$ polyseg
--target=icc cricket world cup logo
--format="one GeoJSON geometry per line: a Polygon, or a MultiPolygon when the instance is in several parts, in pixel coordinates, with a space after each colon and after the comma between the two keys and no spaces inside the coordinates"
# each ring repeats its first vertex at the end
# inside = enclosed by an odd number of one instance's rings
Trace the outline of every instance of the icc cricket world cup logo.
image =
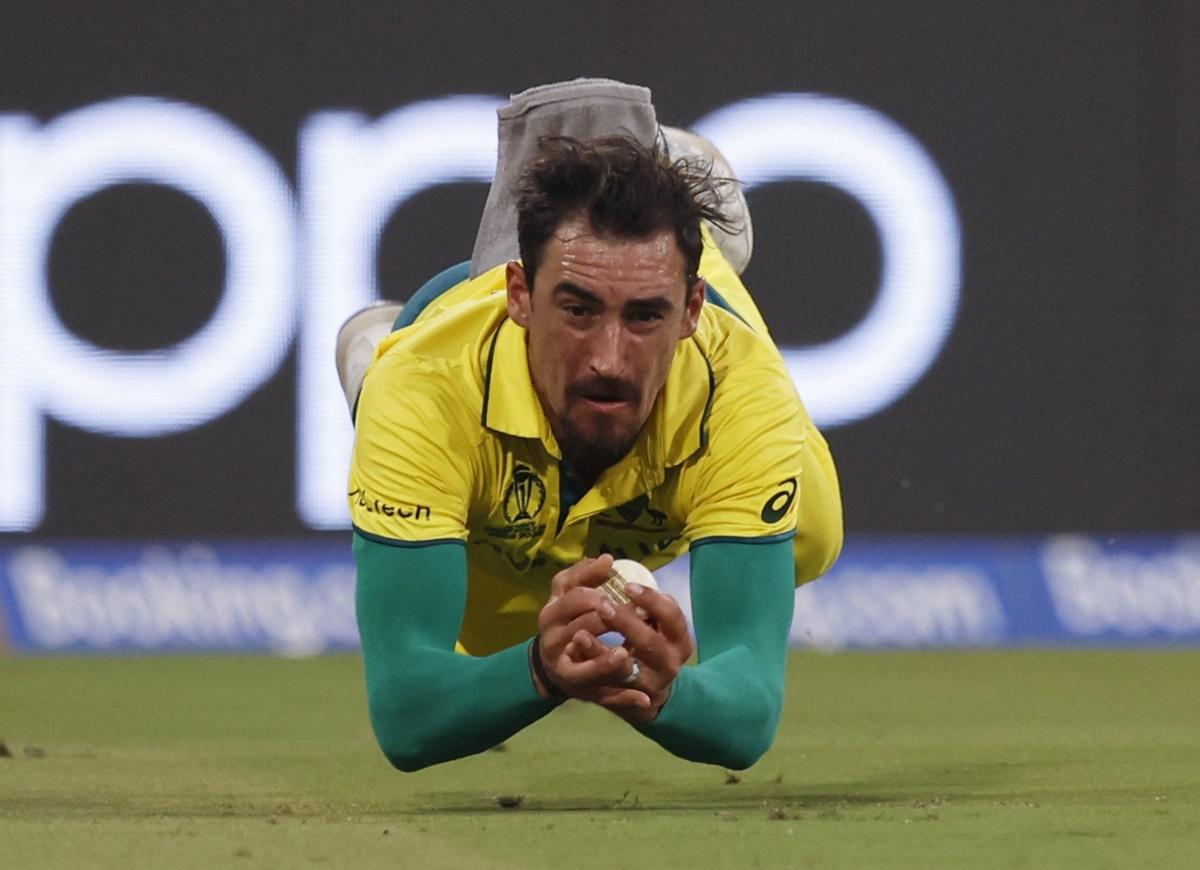
{"type": "Polygon", "coordinates": [[[545,502],[546,492],[543,482],[528,466],[517,464],[514,468],[512,480],[505,495],[503,507],[505,518],[511,523],[530,521],[541,509],[545,502]]]}

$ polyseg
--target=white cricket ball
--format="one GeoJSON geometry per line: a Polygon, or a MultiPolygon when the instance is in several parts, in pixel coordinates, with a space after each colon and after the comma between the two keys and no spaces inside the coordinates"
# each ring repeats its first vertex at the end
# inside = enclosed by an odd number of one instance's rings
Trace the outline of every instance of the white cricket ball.
{"type": "Polygon", "coordinates": [[[637,583],[645,587],[658,591],[659,587],[652,572],[640,563],[629,559],[619,559],[614,561],[612,568],[613,572],[619,575],[625,583],[637,583]]]}
{"type": "MultiPolygon", "coordinates": [[[[625,586],[630,583],[638,583],[644,587],[658,591],[659,587],[652,573],[644,566],[636,561],[625,559],[619,559],[614,561],[609,578],[600,587],[616,605],[630,603],[630,599],[625,590],[625,586]]],[[[649,621],[649,613],[639,605],[635,611],[641,619],[649,621]]]]}

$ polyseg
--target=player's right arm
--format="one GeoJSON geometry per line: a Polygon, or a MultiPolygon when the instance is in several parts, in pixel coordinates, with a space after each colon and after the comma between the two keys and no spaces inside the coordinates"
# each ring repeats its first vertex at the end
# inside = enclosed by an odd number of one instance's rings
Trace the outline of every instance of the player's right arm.
{"type": "MultiPolygon", "coordinates": [[[[595,611],[602,593],[591,587],[603,581],[612,559],[588,560],[562,572],[554,580],[559,593],[540,621],[540,654],[556,685],[539,688],[531,666],[532,642],[525,642],[485,657],[472,657],[454,652],[466,598],[466,549],[453,542],[403,547],[370,539],[356,531],[354,549],[358,570],[356,605],[364,660],[371,723],[382,751],[395,767],[409,771],[490,749],[550,711],[562,700],[554,691],[591,701],[604,683],[629,670],[629,654],[622,649],[600,661],[572,662],[562,651],[576,631],[603,633],[604,627],[595,611]]],[[[640,691],[615,692],[615,701],[635,703],[640,691]]]]}
{"type": "Polygon", "coordinates": [[[452,389],[460,381],[444,368],[404,365],[389,355],[377,362],[368,375],[358,407],[355,447],[349,487],[357,576],[356,608],[363,652],[370,717],[380,747],[394,766],[410,771],[488,749],[552,710],[557,702],[542,697],[535,688],[529,665],[529,641],[477,659],[454,652],[463,617],[467,591],[466,520],[475,478],[470,410],[452,389]]]}
{"type": "Polygon", "coordinates": [[[483,751],[506,739],[553,709],[557,703],[539,696],[530,675],[528,642],[479,659],[454,652],[466,597],[466,557],[463,545],[448,543],[403,547],[371,540],[355,532],[354,549],[358,572],[356,606],[363,653],[370,719],[380,748],[392,764],[405,772],[483,751]]]}

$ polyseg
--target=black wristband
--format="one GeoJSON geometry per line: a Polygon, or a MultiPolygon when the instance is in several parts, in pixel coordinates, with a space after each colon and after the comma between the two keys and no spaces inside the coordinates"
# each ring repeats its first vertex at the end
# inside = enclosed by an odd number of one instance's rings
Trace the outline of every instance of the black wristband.
{"type": "Polygon", "coordinates": [[[540,635],[534,637],[530,650],[530,662],[535,674],[549,695],[554,699],[566,699],[566,694],[550,680],[540,656],[540,635]]]}

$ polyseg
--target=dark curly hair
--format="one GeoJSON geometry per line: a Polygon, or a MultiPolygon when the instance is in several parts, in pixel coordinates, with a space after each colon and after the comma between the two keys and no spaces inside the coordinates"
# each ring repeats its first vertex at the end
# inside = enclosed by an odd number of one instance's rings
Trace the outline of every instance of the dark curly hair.
{"type": "Polygon", "coordinates": [[[579,214],[586,215],[595,234],[624,239],[638,239],[666,229],[672,230],[685,262],[688,288],[695,282],[702,250],[701,220],[728,230],[732,223],[721,210],[718,186],[729,180],[713,176],[710,164],[691,159],[670,160],[659,141],[648,147],[627,134],[582,141],[564,136],[540,137],[538,154],[524,169],[516,185],[519,248],[528,285],[532,290],[543,247],[564,220],[579,214]]]}

